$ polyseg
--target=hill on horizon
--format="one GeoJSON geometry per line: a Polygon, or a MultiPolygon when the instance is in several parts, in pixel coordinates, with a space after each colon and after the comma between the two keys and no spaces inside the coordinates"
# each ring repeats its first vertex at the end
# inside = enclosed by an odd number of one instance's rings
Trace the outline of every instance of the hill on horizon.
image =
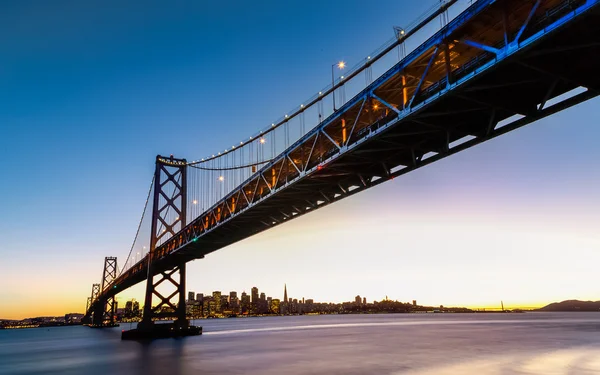
{"type": "Polygon", "coordinates": [[[590,312],[594,311],[596,312],[600,311],[600,301],[591,301],[569,300],[553,303],[541,308],[537,311],[559,312],[572,312],[576,311],[583,312],[590,312]]]}

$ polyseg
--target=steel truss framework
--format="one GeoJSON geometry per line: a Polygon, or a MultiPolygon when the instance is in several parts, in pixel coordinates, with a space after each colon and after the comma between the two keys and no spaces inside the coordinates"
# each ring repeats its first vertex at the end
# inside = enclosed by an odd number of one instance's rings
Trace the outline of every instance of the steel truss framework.
{"type": "Polygon", "coordinates": [[[92,313],[93,315],[91,321],[93,325],[98,327],[105,326],[111,326],[115,324],[115,318],[117,307],[117,303],[114,295],[103,298],[100,297],[106,293],[106,289],[110,288],[117,276],[118,269],[116,257],[105,257],[102,280],[102,284],[93,284],[92,289],[92,295],[88,299],[88,309],[85,310],[89,312],[91,307],[94,306],[92,313]]]}
{"type": "MultiPolygon", "coordinates": [[[[151,273],[163,272],[182,261],[197,258],[247,237],[488,140],[595,97],[600,93],[600,77],[596,73],[600,57],[600,0],[479,0],[319,125],[218,203],[154,250],[151,273]]],[[[143,260],[120,276],[115,283],[118,291],[142,281],[148,271],[143,260]]],[[[169,163],[169,159],[159,158],[164,163],[169,163]]]]}
{"type": "Polygon", "coordinates": [[[171,156],[169,159],[157,156],[156,163],[152,221],[151,226],[151,242],[150,251],[147,259],[150,272],[147,273],[147,281],[142,326],[150,326],[154,318],[163,317],[175,317],[180,325],[187,324],[185,313],[185,261],[178,263],[169,270],[161,270],[158,281],[154,283],[154,275],[153,264],[156,258],[155,253],[157,245],[164,239],[175,235],[177,226],[185,227],[186,219],[187,195],[187,163],[185,159],[176,159],[171,156]],[[175,291],[165,297],[156,288],[167,280],[175,287],[175,291]],[[152,305],[153,296],[159,297],[160,302],[157,306],[152,305]],[[179,273],[179,280],[175,281],[173,277],[175,273],[179,273]],[[176,304],[170,301],[176,297],[180,298],[176,304]]]}

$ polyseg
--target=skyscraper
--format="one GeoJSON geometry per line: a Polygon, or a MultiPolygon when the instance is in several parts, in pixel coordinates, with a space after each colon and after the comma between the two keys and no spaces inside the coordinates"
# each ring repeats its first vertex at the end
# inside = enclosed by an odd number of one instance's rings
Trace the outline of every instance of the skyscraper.
{"type": "Polygon", "coordinates": [[[195,299],[195,293],[193,291],[189,291],[188,294],[188,300],[190,301],[194,301],[195,299]]]}
{"type": "Polygon", "coordinates": [[[239,311],[240,306],[238,297],[237,296],[237,292],[235,291],[231,291],[229,295],[229,306],[230,308],[234,313],[238,313],[239,311]]]}
{"type": "Polygon", "coordinates": [[[220,313],[221,311],[221,292],[219,291],[213,291],[213,294],[212,294],[215,307],[215,313],[220,313]]]}
{"type": "Polygon", "coordinates": [[[259,295],[258,288],[256,287],[252,287],[251,292],[251,302],[256,305],[257,304],[259,299],[259,295]]]}
{"type": "Polygon", "coordinates": [[[250,298],[246,293],[245,291],[244,291],[241,296],[241,303],[242,309],[241,307],[242,313],[246,313],[249,310],[250,306],[250,298]]]}
{"type": "Polygon", "coordinates": [[[140,306],[138,301],[133,300],[133,308],[132,313],[134,317],[136,317],[140,316],[140,306]]]}
{"type": "Polygon", "coordinates": [[[271,312],[276,314],[280,314],[280,300],[278,299],[273,299],[272,301],[271,308],[271,312]]]}
{"type": "Polygon", "coordinates": [[[283,301],[286,302],[288,301],[287,292],[287,287],[285,283],[284,285],[284,296],[283,301]]]}

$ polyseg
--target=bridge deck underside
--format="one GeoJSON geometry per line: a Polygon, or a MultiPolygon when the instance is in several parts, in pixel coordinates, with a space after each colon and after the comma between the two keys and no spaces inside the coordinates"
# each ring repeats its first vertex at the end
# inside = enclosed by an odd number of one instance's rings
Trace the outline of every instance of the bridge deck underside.
{"type": "MultiPolygon", "coordinates": [[[[385,78],[375,82],[373,88],[360,94],[324,123],[322,129],[309,134],[299,143],[218,205],[208,214],[192,222],[176,238],[157,249],[159,259],[153,265],[155,273],[169,269],[184,260],[196,259],[267,229],[410,171],[596,96],[600,87],[600,12],[597,6],[527,46],[505,57],[495,54],[493,49],[502,49],[522,31],[521,42],[586,1],[541,1],[527,28],[520,31],[536,1],[511,0],[494,2],[443,38],[444,42],[430,47],[402,68],[390,70],[385,78]],[[581,87],[588,90],[568,100],[564,94],[581,87]],[[511,9],[505,19],[503,9],[511,9]]],[[[145,279],[147,275],[145,259],[116,280],[115,287],[105,293],[108,297],[145,279]]]]}

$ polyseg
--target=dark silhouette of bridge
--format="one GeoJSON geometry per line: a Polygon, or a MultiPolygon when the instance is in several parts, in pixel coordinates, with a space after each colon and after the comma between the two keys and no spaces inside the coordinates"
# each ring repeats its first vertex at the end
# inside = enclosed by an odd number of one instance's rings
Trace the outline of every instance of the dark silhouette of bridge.
{"type": "Polygon", "coordinates": [[[157,156],[155,173],[136,239],[124,266],[118,271],[116,258],[106,258],[102,284],[94,284],[85,315],[93,327],[114,324],[115,295],[144,280],[147,284],[142,327],[151,327],[154,317],[174,318],[178,327],[185,327],[185,266],[187,262],[342,199],[595,97],[600,93],[600,0],[478,0],[450,22],[446,22],[448,9],[456,0],[444,3],[408,29],[396,28],[396,38],[310,99],[258,133],[214,155],[195,161],[157,156]],[[405,42],[426,24],[440,16],[444,27],[404,57],[405,42]],[[378,78],[372,81],[372,70],[383,56],[397,52],[400,60],[378,78]],[[345,100],[346,83],[364,76],[365,87],[345,100]],[[158,291],[160,284],[173,286],[169,295],[158,291]],[[308,117],[315,120],[312,129],[304,129],[308,117]],[[150,236],[141,236],[147,222],[150,236]],[[338,109],[328,113],[329,104],[338,109]]]}

